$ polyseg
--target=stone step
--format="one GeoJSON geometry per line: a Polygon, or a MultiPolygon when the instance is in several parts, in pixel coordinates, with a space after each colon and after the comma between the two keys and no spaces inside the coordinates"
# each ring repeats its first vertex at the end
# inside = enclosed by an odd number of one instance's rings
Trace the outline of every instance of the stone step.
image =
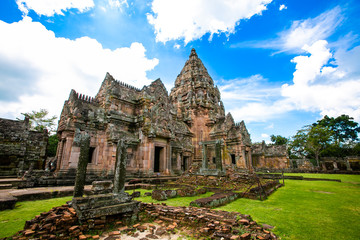
{"type": "Polygon", "coordinates": [[[8,175],[10,176],[4,175],[5,176],[0,175],[0,180],[3,179],[15,179],[18,177],[15,175],[8,175]]]}
{"type": "MultiPolygon", "coordinates": [[[[9,184],[12,186],[8,188],[17,188],[20,184],[24,182],[24,180],[17,178],[2,178],[4,179],[0,179],[0,186],[3,185],[9,185],[9,184]]],[[[1,189],[9,189],[7,188],[0,188],[1,189]]]]}
{"type": "Polygon", "coordinates": [[[14,186],[11,184],[0,184],[0,190],[5,189],[10,189],[14,186]]]}

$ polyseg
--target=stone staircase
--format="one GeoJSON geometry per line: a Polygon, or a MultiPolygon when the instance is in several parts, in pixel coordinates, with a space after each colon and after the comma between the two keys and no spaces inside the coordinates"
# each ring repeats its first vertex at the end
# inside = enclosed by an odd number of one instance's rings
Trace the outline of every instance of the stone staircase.
{"type": "Polygon", "coordinates": [[[0,190],[7,189],[18,188],[19,185],[25,181],[23,180],[15,177],[9,176],[4,176],[0,178],[0,190]]]}

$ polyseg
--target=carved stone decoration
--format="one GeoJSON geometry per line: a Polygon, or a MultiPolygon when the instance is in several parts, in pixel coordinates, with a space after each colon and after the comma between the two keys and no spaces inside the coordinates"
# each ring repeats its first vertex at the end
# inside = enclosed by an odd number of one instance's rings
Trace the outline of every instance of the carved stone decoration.
{"type": "Polygon", "coordinates": [[[200,163],[205,156],[209,164],[216,156],[214,145],[206,150],[207,155],[203,156],[203,146],[199,146],[199,142],[222,140],[221,164],[231,164],[232,159],[235,158],[237,167],[244,168],[251,166],[251,139],[243,122],[235,123],[230,113],[225,116],[225,111],[218,88],[194,49],[192,49],[189,58],[175,81],[175,85],[169,95],[164,85],[160,79],[155,80],[149,85],[139,89],[117,80],[107,73],[97,94],[94,98],[78,93],[74,90],[70,91],[69,99],[65,102],[58,126],[59,142],[57,156],[57,174],[69,174],[78,166],[74,165],[77,160],[81,150],[73,145],[76,128],[87,132],[91,137],[89,152],[88,174],[102,174],[108,176],[112,175],[117,169],[117,148],[113,145],[120,139],[126,139],[127,146],[120,151],[128,153],[127,174],[141,175],[162,174],[180,174],[194,164],[200,163]]]}

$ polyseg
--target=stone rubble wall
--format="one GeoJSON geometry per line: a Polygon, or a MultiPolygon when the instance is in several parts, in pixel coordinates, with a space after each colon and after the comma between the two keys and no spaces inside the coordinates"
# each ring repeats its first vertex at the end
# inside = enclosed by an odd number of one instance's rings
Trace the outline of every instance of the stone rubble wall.
{"type": "Polygon", "coordinates": [[[20,121],[22,120],[12,120],[0,118],[0,175],[4,176],[21,175],[30,168],[31,164],[33,169],[43,169],[43,164],[45,160],[48,136],[47,132],[41,131],[31,131],[28,120],[20,121]]]}

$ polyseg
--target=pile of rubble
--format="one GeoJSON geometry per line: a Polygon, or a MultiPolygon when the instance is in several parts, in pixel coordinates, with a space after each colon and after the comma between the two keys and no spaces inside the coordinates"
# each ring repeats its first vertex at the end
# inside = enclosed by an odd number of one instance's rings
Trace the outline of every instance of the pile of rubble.
{"type": "Polygon", "coordinates": [[[244,215],[239,213],[213,210],[207,208],[187,207],[172,207],[161,204],[147,204],[143,203],[142,208],[148,218],[157,221],[163,221],[167,223],[166,231],[175,232],[175,229],[187,226],[193,229],[192,236],[196,239],[204,238],[232,240],[241,239],[278,239],[276,235],[272,233],[269,229],[274,227],[268,225],[260,226],[248,215],[244,215]]]}
{"type": "Polygon", "coordinates": [[[66,204],[59,207],[56,207],[47,212],[42,213],[38,215],[32,220],[26,221],[24,229],[20,231],[11,238],[14,240],[39,239],[51,239],[68,240],[69,238],[82,240],[87,239],[99,239],[98,235],[93,236],[86,234],[89,230],[101,230],[106,228],[106,224],[116,222],[116,218],[100,218],[90,219],[85,222],[81,225],[77,215],[75,209],[66,204]]]}
{"type": "MultiPolygon", "coordinates": [[[[178,196],[183,197],[187,197],[205,194],[205,193],[209,191],[205,188],[198,188],[198,189],[194,186],[183,186],[183,187],[173,190],[168,189],[166,190],[157,189],[153,190],[151,195],[153,199],[160,201],[166,200],[170,198],[173,198],[178,196]]],[[[171,187],[173,186],[169,185],[167,186],[171,187]]]]}
{"type": "Polygon", "coordinates": [[[127,225],[122,216],[110,216],[99,218],[90,219],[80,224],[75,209],[68,205],[64,205],[52,209],[48,212],[42,213],[31,220],[26,222],[24,230],[20,231],[11,238],[15,240],[38,239],[77,239],[81,240],[90,239],[107,239],[107,237],[112,237],[116,239],[125,233],[129,236],[135,237],[139,235],[138,231],[142,232],[147,231],[145,236],[141,239],[158,239],[181,232],[186,232],[187,235],[196,239],[204,238],[219,239],[279,239],[268,229],[273,227],[267,225],[261,226],[251,219],[250,215],[243,215],[239,213],[213,210],[205,208],[187,207],[171,207],[164,204],[152,204],[142,203],[140,213],[141,221],[135,224],[127,225]],[[89,235],[90,230],[98,230],[98,232],[105,232],[101,235],[89,235]]]}
{"type": "Polygon", "coordinates": [[[222,176],[216,176],[193,174],[189,174],[190,170],[187,172],[180,178],[174,184],[179,185],[202,186],[217,188],[221,187],[223,190],[242,191],[246,191],[249,187],[254,186],[254,187],[259,184],[264,185],[269,182],[273,182],[273,179],[267,179],[259,178],[256,174],[252,174],[244,172],[240,172],[240,171],[231,167],[227,167],[226,171],[226,175],[222,176]]]}

